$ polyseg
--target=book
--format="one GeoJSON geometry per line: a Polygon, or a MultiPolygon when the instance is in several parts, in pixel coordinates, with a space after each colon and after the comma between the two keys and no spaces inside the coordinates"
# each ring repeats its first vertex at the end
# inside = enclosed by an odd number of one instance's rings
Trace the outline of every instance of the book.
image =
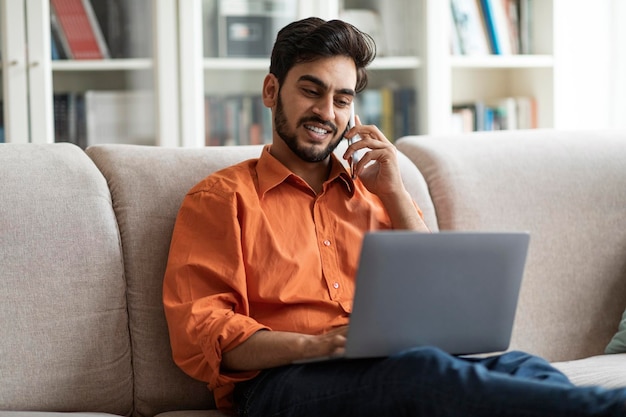
{"type": "Polygon", "coordinates": [[[261,94],[252,96],[252,124],[250,128],[250,144],[266,144],[271,143],[273,138],[272,115],[271,110],[265,106],[261,94]]]}
{"type": "Polygon", "coordinates": [[[125,13],[124,4],[125,0],[90,0],[93,11],[109,51],[110,57],[116,59],[129,57],[127,50],[128,42],[128,30],[129,26],[128,17],[125,13]]]}
{"type": "Polygon", "coordinates": [[[417,30],[418,25],[410,18],[418,13],[419,3],[413,0],[399,0],[397,1],[378,1],[374,3],[372,9],[379,14],[381,23],[383,43],[379,45],[380,51],[380,56],[398,56],[415,55],[418,53],[416,49],[417,42],[407,42],[407,39],[413,39],[419,35],[417,30]]]}
{"type": "Polygon", "coordinates": [[[133,90],[129,91],[107,91],[89,90],[84,93],[84,109],[86,121],[86,147],[96,144],[113,143],[148,145],[154,145],[156,141],[156,126],[154,96],[152,91],[133,90]]]}
{"type": "Polygon", "coordinates": [[[87,125],[85,103],[85,94],[81,92],[74,95],[74,108],[75,114],[74,119],[75,125],[74,129],[75,137],[75,143],[80,147],[84,149],[88,146],[87,141],[87,125]]]}
{"type": "Polygon", "coordinates": [[[72,59],[104,59],[109,58],[109,53],[100,28],[89,0],[50,0],[51,6],[51,13],[58,24],[59,31],[62,35],[72,59]]]}
{"type": "Polygon", "coordinates": [[[71,119],[73,112],[71,101],[72,94],[67,92],[62,93],[55,93],[53,96],[53,110],[54,126],[55,142],[73,142],[73,138],[71,136],[71,119]]]}
{"type": "Polygon", "coordinates": [[[51,59],[55,60],[66,59],[72,59],[71,49],[70,48],[64,33],[60,26],[56,15],[51,8],[50,16],[51,32],[51,43],[53,47],[51,51],[51,59]]]}
{"type": "Polygon", "coordinates": [[[508,130],[519,129],[532,129],[538,127],[537,114],[537,101],[532,97],[525,97],[507,97],[491,100],[485,102],[479,101],[468,103],[458,103],[453,105],[451,115],[451,131],[457,133],[475,131],[508,130]]]}
{"type": "Polygon", "coordinates": [[[491,46],[492,53],[498,55],[511,54],[511,43],[507,18],[507,15],[504,6],[503,0],[481,0],[481,4],[486,27],[491,46]]]}
{"type": "Polygon", "coordinates": [[[519,30],[520,44],[520,54],[529,54],[533,53],[532,38],[532,20],[531,16],[532,12],[532,0],[519,0],[518,9],[519,30]]]}
{"type": "Polygon", "coordinates": [[[518,129],[517,99],[513,97],[507,97],[502,99],[498,106],[501,110],[503,114],[503,129],[512,130],[518,129]]]}
{"type": "Polygon", "coordinates": [[[459,40],[459,48],[462,55],[486,55],[490,53],[490,48],[487,36],[487,33],[482,15],[479,0],[450,0],[451,10],[457,35],[459,40]]]}
{"type": "Polygon", "coordinates": [[[381,121],[379,126],[378,126],[382,133],[391,141],[395,140],[394,117],[394,106],[393,89],[388,87],[384,87],[380,89],[382,101],[382,106],[381,121]]]}
{"type": "Polygon", "coordinates": [[[64,92],[58,92],[53,95],[53,108],[54,128],[55,142],[67,142],[75,144],[84,149],[87,147],[85,131],[84,97],[84,93],[64,92]]]}
{"type": "Polygon", "coordinates": [[[506,16],[507,26],[509,34],[509,40],[511,47],[511,54],[520,54],[521,48],[519,12],[519,0],[502,0],[506,16]]]}
{"type": "Polygon", "coordinates": [[[60,59],[59,56],[58,48],[53,37],[51,37],[51,59],[54,60],[58,60],[60,59]]]}
{"type": "Polygon", "coordinates": [[[241,106],[241,96],[229,96],[224,99],[224,105],[225,141],[224,145],[229,146],[242,144],[246,144],[247,140],[244,138],[240,129],[240,120],[243,119],[243,112],[241,106]]]}
{"type": "Polygon", "coordinates": [[[130,58],[147,58],[152,56],[152,41],[151,0],[89,0],[108,49],[111,58],[119,59],[130,58]]]}
{"type": "Polygon", "coordinates": [[[399,88],[394,91],[394,110],[395,120],[394,125],[395,139],[405,136],[414,135],[418,133],[418,127],[416,122],[417,108],[417,103],[416,90],[413,88],[399,88]]]}
{"type": "Polygon", "coordinates": [[[513,47],[512,49],[513,42],[511,38],[509,19],[506,9],[508,7],[507,0],[488,0],[492,4],[494,22],[496,34],[500,48],[500,54],[505,55],[513,54],[513,47]]]}
{"type": "Polygon", "coordinates": [[[379,89],[367,89],[356,95],[355,112],[359,117],[363,125],[374,125],[379,126],[381,125],[381,121],[383,109],[382,96],[379,89]]]}
{"type": "Polygon", "coordinates": [[[386,88],[375,89],[371,88],[363,91],[356,96],[355,103],[355,110],[362,124],[367,125],[376,125],[386,137],[391,141],[403,136],[414,134],[418,133],[417,118],[417,93],[415,89],[411,87],[402,87],[394,88],[384,87],[386,88]]]}
{"type": "Polygon", "coordinates": [[[537,102],[534,98],[530,97],[517,97],[516,100],[517,121],[519,129],[531,129],[538,128],[537,102]]]}
{"type": "MultiPolygon", "coordinates": [[[[462,55],[463,53],[461,46],[461,41],[456,24],[454,13],[454,10],[451,6],[450,21],[449,29],[450,43],[450,55],[462,55]]],[[[451,0],[451,4],[452,5],[453,0],[451,0]]]]}
{"type": "Polygon", "coordinates": [[[476,107],[472,104],[461,104],[459,105],[454,105],[452,109],[451,119],[452,133],[468,133],[476,130],[476,107]]]}
{"type": "Polygon", "coordinates": [[[204,102],[205,134],[205,145],[210,146],[237,145],[245,145],[271,143],[272,139],[272,126],[271,111],[264,106],[261,95],[256,94],[239,94],[235,95],[213,96],[205,96],[204,102]]]}

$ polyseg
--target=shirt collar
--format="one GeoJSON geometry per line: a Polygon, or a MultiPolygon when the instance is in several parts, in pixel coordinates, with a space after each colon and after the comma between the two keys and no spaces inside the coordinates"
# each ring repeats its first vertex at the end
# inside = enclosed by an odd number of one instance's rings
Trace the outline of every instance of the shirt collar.
{"type": "MultiPolygon", "coordinates": [[[[270,153],[271,145],[266,145],[263,149],[256,168],[259,186],[259,196],[261,198],[271,189],[290,179],[297,179],[301,181],[296,175],[287,168],[270,153]]],[[[331,172],[328,179],[325,183],[325,185],[335,181],[342,183],[347,193],[351,198],[354,194],[354,182],[344,166],[334,153],[331,154],[332,162],[331,172]]]]}

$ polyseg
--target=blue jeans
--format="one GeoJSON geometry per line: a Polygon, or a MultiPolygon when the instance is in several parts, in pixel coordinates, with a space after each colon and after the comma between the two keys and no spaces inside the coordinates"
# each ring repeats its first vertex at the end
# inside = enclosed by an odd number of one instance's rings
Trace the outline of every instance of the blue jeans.
{"type": "Polygon", "coordinates": [[[342,360],[281,367],[264,371],[253,380],[237,384],[233,395],[239,416],[260,417],[292,416],[297,417],[352,417],[380,416],[471,417],[477,416],[526,417],[626,416],[626,389],[610,390],[597,387],[576,387],[561,373],[543,359],[520,352],[511,352],[487,358],[459,358],[432,347],[414,349],[383,359],[342,360]]]}

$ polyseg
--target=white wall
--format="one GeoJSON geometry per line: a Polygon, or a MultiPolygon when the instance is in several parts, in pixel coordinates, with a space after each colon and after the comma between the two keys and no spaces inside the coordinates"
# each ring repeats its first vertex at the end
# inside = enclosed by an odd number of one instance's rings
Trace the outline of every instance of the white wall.
{"type": "Polygon", "coordinates": [[[612,11],[612,38],[613,42],[612,45],[613,54],[611,86],[612,90],[611,113],[611,127],[620,128],[626,128],[626,24],[626,0],[613,0],[612,11]]]}
{"type": "Polygon", "coordinates": [[[623,24],[626,20],[626,0],[555,0],[555,25],[554,29],[555,59],[555,127],[568,129],[626,128],[626,29],[623,24]]]}
{"type": "Polygon", "coordinates": [[[612,34],[611,25],[607,23],[612,21],[611,12],[613,0],[555,0],[555,25],[554,29],[555,57],[555,127],[569,129],[603,128],[610,126],[611,80],[612,74],[610,38],[612,34]]]}

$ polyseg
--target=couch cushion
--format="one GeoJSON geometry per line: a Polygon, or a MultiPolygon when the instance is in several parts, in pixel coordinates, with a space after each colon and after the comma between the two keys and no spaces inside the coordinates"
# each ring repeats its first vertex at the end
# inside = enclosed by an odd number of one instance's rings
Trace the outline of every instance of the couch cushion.
{"type": "Polygon", "coordinates": [[[150,416],[167,411],[215,408],[213,398],[206,385],[185,375],[173,362],[162,302],[162,285],[173,227],[180,205],[187,191],[203,178],[218,169],[261,154],[261,146],[225,148],[220,147],[197,149],[164,148],[123,145],[103,145],[89,148],[87,152],[107,179],[112,195],[114,208],[118,219],[124,253],[135,381],[135,407],[137,416],[150,416]]]}
{"type": "Polygon", "coordinates": [[[0,320],[0,410],[95,411],[126,415],[132,411],[132,375],[122,258],[119,234],[106,181],[89,158],[76,146],[68,144],[0,144],[0,153],[0,320]]]}
{"type": "Polygon", "coordinates": [[[626,202],[626,132],[569,132],[549,130],[485,132],[471,134],[431,137],[411,137],[397,141],[397,146],[415,162],[427,181],[441,229],[482,230],[528,230],[532,234],[528,258],[511,347],[543,355],[551,360],[567,360],[601,354],[614,333],[626,302],[626,229],[624,225],[626,202]]]}
{"type": "Polygon", "coordinates": [[[614,355],[599,355],[583,359],[571,361],[553,363],[553,365],[567,375],[574,384],[579,385],[597,385],[609,388],[621,388],[626,387],[626,354],[618,354],[614,355]]]}
{"type": "Polygon", "coordinates": [[[188,410],[184,411],[176,411],[166,412],[158,415],[155,417],[227,417],[227,415],[217,410],[197,410],[193,411],[188,410]]]}
{"type": "Polygon", "coordinates": [[[44,412],[22,411],[0,411],[0,417],[120,417],[113,414],[106,413],[84,412],[72,412],[71,414],[67,413],[59,412],[44,412]]]}

